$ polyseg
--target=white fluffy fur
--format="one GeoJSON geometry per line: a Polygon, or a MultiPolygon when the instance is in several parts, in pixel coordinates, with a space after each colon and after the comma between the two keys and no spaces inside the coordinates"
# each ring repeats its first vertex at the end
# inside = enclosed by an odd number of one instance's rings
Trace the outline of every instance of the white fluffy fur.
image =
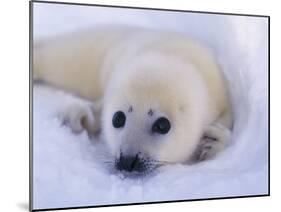
{"type": "Polygon", "coordinates": [[[36,43],[34,53],[34,77],[45,81],[55,86],[74,93],[95,103],[92,110],[84,106],[73,107],[72,104],[62,115],[67,118],[73,130],[77,132],[81,131],[82,124],[90,132],[98,132],[101,125],[102,133],[110,151],[114,156],[118,156],[120,151],[141,152],[156,160],[168,162],[186,162],[191,158],[199,144],[201,148],[198,152],[202,154],[204,146],[212,146],[212,151],[209,151],[209,155],[199,155],[199,159],[212,156],[223,149],[229,137],[229,130],[231,126],[231,111],[225,83],[219,67],[212,53],[196,42],[180,34],[170,32],[149,30],[140,28],[135,28],[108,26],[71,33],[36,43]],[[171,121],[171,129],[167,135],[151,135],[150,131],[152,123],[160,116],[166,116],[171,121]],[[115,111],[123,110],[127,117],[126,126],[120,131],[112,127],[112,117],[115,111]],[[210,142],[203,136],[215,138],[218,142],[210,142]],[[151,108],[155,114],[150,118],[147,114],[151,108]],[[133,112],[128,115],[128,110],[132,106],[133,112]]]}

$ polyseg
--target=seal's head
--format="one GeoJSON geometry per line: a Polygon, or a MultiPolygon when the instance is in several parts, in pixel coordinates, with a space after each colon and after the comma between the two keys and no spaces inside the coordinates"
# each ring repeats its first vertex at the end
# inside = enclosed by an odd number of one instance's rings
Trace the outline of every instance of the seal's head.
{"type": "Polygon", "coordinates": [[[202,133],[202,125],[205,114],[205,110],[207,98],[206,90],[202,82],[201,76],[197,74],[192,65],[173,57],[152,56],[146,55],[125,65],[116,67],[123,70],[114,71],[105,94],[104,104],[102,117],[103,129],[103,135],[111,153],[114,157],[115,167],[119,170],[142,172],[146,172],[160,165],[187,161],[195,149],[202,133]]]}

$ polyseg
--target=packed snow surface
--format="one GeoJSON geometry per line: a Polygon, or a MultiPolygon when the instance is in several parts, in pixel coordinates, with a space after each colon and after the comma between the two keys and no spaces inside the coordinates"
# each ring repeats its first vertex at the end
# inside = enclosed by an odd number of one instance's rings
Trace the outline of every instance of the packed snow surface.
{"type": "Polygon", "coordinates": [[[145,177],[133,178],[128,178],[108,168],[101,153],[102,145],[98,139],[89,138],[86,132],[78,135],[72,133],[70,129],[61,125],[55,115],[65,103],[76,98],[64,92],[40,86],[34,86],[33,97],[33,182],[34,209],[84,206],[174,200],[238,196],[266,194],[268,190],[268,84],[267,19],[260,17],[249,17],[144,10],[79,6],[39,3],[34,3],[34,40],[98,24],[113,23],[120,23],[179,31],[199,40],[214,51],[224,71],[229,84],[235,119],[235,123],[231,142],[227,149],[214,159],[194,165],[173,165],[162,167],[152,174],[145,177]]]}

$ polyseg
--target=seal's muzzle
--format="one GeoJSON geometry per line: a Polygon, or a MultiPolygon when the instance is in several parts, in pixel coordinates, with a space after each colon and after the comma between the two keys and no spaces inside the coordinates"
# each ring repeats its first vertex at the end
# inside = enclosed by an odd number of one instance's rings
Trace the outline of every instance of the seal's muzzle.
{"type": "Polygon", "coordinates": [[[124,156],[121,152],[119,159],[116,160],[115,165],[116,169],[121,170],[119,171],[125,170],[123,171],[134,172],[142,172],[146,169],[145,168],[144,160],[141,159],[138,154],[134,156],[124,156]]]}

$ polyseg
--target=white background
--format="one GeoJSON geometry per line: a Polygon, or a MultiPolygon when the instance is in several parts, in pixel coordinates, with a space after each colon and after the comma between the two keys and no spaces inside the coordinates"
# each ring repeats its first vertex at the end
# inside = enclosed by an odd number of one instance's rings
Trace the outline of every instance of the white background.
{"type": "MultiPolygon", "coordinates": [[[[1,38],[0,41],[1,63],[0,92],[1,99],[0,128],[1,141],[0,154],[0,207],[1,211],[27,211],[28,201],[28,153],[29,117],[28,110],[29,104],[28,99],[29,95],[28,56],[28,36],[29,26],[28,17],[29,13],[28,6],[28,1],[18,0],[18,1],[1,2],[0,13],[1,38]]],[[[80,210],[83,211],[92,211],[96,210],[103,211],[160,210],[182,210],[186,211],[190,210],[227,211],[253,210],[260,211],[276,211],[277,208],[281,208],[278,203],[280,198],[280,155],[278,151],[280,146],[278,138],[278,121],[280,113],[276,113],[280,106],[280,100],[278,100],[278,70],[277,66],[280,55],[277,51],[280,47],[278,40],[281,37],[279,27],[278,19],[281,20],[279,13],[279,7],[268,0],[266,1],[225,1],[188,1],[177,0],[169,1],[148,1],[150,0],[142,1],[84,1],[79,2],[102,4],[107,4],[133,6],[193,10],[254,14],[263,14],[271,16],[271,93],[272,100],[271,105],[271,122],[271,197],[220,200],[167,204],[106,208],[80,210]]]]}

